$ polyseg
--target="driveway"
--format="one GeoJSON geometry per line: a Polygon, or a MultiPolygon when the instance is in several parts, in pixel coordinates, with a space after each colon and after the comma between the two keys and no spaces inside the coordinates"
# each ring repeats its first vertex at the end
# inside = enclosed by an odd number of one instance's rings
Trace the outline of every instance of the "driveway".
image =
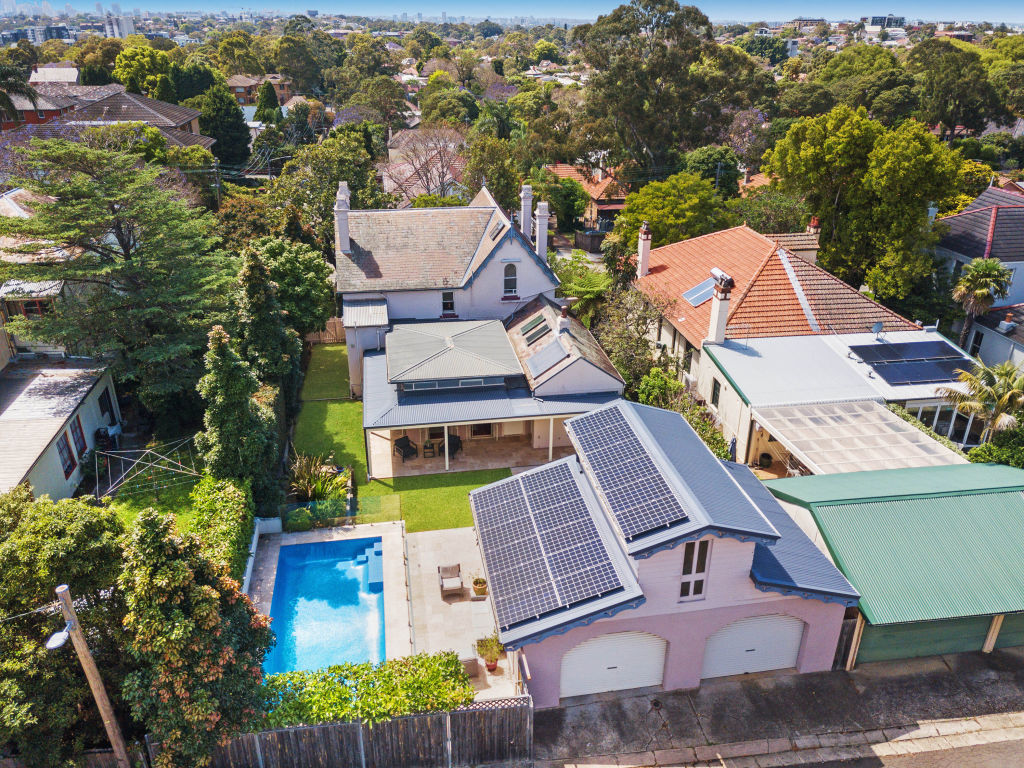
{"type": "Polygon", "coordinates": [[[971,717],[1024,710],[1024,649],[1010,649],[987,654],[974,653],[860,665],[853,673],[777,674],[752,675],[708,681],[699,690],[687,692],[637,691],[581,697],[558,708],[537,711],[535,719],[535,742],[537,760],[569,760],[573,758],[649,751],[857,730],[909,727],[923,720],[971,717]]]}

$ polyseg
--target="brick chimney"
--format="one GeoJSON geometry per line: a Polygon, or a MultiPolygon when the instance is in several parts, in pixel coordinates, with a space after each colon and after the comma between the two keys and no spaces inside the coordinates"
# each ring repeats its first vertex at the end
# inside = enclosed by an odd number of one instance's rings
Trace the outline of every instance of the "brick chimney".
{"type": "Polygon", "coordinates": [[[520,230],[529,242],[533,242],[532,231],[532,185],[524,184],[521,189],[520,197],[521,201],[520,216],[519,222],[520,230]]]}
{"type": "Polygon", "coordinates": [[[536,253],[547,263],[547,247],[549,208],[547,201],[541,201],[537,204],[536,217],[536,253]]]}
{"type": "Polygon", "coordinates": [[[637,257],[637,276],[640,277],[646,276],[649,272],[649,260],[652,236],[650,227],[648,222],[644,221],[639,231],[637,257]]]}
{"type": "Polygon", "coordinates": [[[752,169],[747,166],[744,171],[744,185],[749,184],[752,178],[753,174],[752,169]]]}
{"type": "Polygon", "coordinates": [[[820,221],[817,216],[812,216],[805,231],[809,234],[819,234],[821,230],[820,221]]]}
{"type": "Polygon", "coordinates": [[[336,230],[336,253],[351,253],[349,222],[350,201],[351,197],[347,181],[340,181],[338,188],[334,210],[336,230]]]}
{"type": "Polygon", "coordinates": [[[724,343],[728,319],[730,300],[730,294],[735,285],[734,280],[726,273],[718,268],[712,268],[711,275],[715,282],[715,290],[712,298],[711,313],[708,335],[704,342],[718,344],[724,343]]]}

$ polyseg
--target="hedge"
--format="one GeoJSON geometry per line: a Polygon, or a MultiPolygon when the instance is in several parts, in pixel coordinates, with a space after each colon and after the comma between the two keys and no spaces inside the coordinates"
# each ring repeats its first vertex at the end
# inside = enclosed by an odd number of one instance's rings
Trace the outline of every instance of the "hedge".
{"type": "Polygon", "coordinates": [[[273,728],[341,721],[382,722],[393,717],[433,711],[446,711],[473,702],[475,690],[456,653],[446,651],[434,654],[423,653],[380,663],[342,664],[311,672],[301,671],[269,675],[264,680],[268,713],[264,724],[273,728]]]}
{"type": "Polygon", "coordinates": [[[190,496],[194,514],[191,530],[198,536],[208,557],[227,564],[232,577],[239,579],[243,578],[249,554],[249,548],[254,529],[254,506],[249,483],[230,480],[217,480],[207,475],[202,478],[192,491],[190,496]]]}

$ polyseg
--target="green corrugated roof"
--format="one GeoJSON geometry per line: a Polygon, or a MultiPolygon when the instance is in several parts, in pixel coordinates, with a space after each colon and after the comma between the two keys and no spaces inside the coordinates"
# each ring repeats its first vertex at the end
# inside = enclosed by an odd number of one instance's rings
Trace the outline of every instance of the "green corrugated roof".
{"type": "Polygon", "coordinates": [[[961,494],[1004,492],[1010,490],[1024,490],[1024,470],[997,464],[963,464],[812,476],[766,481],[766,485],[776,497],[809,508],[813,505],[847,503],[858,501],[882,501],[899,498],[961,494]]]}
{"type": "MultiPolygon", "coordinates": [[[[951,494],[939,497],[915,497],[840,504],[810,504],[811,510],[836,563],[861,595],[860,608],[871,624],[887,624],[1024,611],[1024,493],[1019,492],[951,494]]],[[[948,472],[960,467],[936,468],[948,472]]],[[[881,475],[885,472],[854,474],[859,475],[881,475]]]]}

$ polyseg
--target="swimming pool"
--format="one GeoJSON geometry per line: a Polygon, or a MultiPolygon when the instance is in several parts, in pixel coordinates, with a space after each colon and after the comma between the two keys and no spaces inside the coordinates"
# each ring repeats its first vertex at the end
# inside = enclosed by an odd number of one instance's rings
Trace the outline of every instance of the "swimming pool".
{"type": "Polygon", "coordinates": [[[380,662],[385,656],[383,589],[383,563],[381,537],[281,546],[270,612],[277,643],[264,661],[265,674],[316,669],[345,662],[380,662]]]}

